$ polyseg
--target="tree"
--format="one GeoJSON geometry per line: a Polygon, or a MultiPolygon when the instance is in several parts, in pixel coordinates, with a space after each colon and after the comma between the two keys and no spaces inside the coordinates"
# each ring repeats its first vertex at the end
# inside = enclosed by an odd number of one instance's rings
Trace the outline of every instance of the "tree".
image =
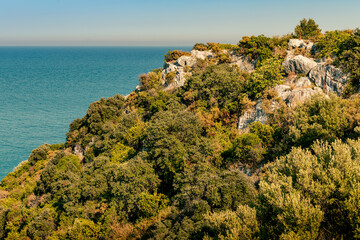
{"type": "Polygon", "coordinates": [[[300,22],[300,24],[295,27],[295,35],[299,38],[304,38],[306,39],[311,38],[315,38],[321,35],[321,30],[312,18],[308,19],[308,20],[304,18],[300,22]]]}

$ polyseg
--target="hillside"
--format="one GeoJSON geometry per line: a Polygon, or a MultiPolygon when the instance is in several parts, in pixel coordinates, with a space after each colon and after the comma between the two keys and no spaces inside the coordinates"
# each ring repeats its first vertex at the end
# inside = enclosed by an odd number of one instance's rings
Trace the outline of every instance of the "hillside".
{"type": "Polygon", "coordinates": [[[91,103],[85,117],[72,121],[65,144],[45,144],[33,150],[28,160],[22,163],[2,180],[0,186],[0,239],[355,239],[360,238],[360,98],[359,94],[360,68],[360,30],[339,30],[322,33],[314,21],[303,19],[295,29],[295,33],[279,37],[254,36],[242,38],[237,45],[214,43],[196,44],[191,52],[169,51],[165,56],[165,65],[139,77],[140,85],[127,96],[118,95],[91,103]]]}

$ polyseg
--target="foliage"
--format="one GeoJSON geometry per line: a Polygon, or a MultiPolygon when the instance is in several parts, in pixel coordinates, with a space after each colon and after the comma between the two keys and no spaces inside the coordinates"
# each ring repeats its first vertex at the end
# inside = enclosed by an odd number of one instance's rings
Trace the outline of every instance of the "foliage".
{"type": "Polygon", "coordinates": [[[140,83],[142,88],[146,90],[157,88],[161,85],[161,71],[157,69],[153,70],[153,71],[146,74],[144,74],[140,75],[139,80],[140,83]]]}
{"type": "Polygon", "coordinates": [[[167,53],[167,54],[164,55],[165,58],[164,61],[167,62],[175,61],[182,56],[188,56],[192,55],[188,52],[187,52],[180,50],[175,50],[171,51],[170,48],[167,53]]]}
{"type": "Polygon", "coordinates": [[[47,158],[47,154],[49,150],[50,152],[50,145],[48,144],[44,144],[33,150],[29,157],[28,161],[30,165],[35,165],[37,161],[44,160],[47,158]]]}
{"type": "MultiPolygon", "coordinates": [[[[330,57],[351,76],[347,98],[336,96],[315,96],[293,109],[280,100],[271,87],[281,82],[283,77],[282,61],[291,35],[269,38],[262,35],[243,39],[238,46],[217,43],[195,44],[194,49],[214,51],[215,55],[212,59],[199,60],[188,72],[192,75],[181,88],[162,89],[161,68],[140,77],[141,87],[126,97],[118,95],[92,103],[84,117],[71,123],[65,144],[42,145],[31,153],[28,160],[23,162],[0,182],[0,239],[354,239],[360,237],[360,149],[360,96],[355,93],[358,85],[359,31],[332,31],[322,36],[317,44],[319,57],[330,57]],[[238,116],[254,105],[260,97],[268,118],[267,124],[253,122],[246,133],[237,129],[238,116]],[[230,66],[229,61],[234,52],[246,54],[258,63],[251,73],[241,72],[237,66],[230,66]],[[275,108],[270,108],[275,99],[278,104],[275,108]]],[[[311,22],[307,21],[299,30],[307,32],[307,38],[312,38],[311,22]]],[[[184,53],[173,51],[167,55],[172,62],[184,53]]],[[[168,75],[167,82],[174,76],[168,75]]]]}
{"type": "Polygon", "coordinates": [[[337,138],[342,138],[355,137],[358,135],[354,132],[354,128],[357,126],[357,122],[359,118],[359,110],[351,106],[359,100],[354,99],[352,100],[345,100],[333,95],[329,98],[319,95],[314,97],[302,105],[298,107],[294,113],[294,121],[293,125],[290,129],[290,133],[293,139],[295,145],[308,147],[317,139],[321,139],[329,141],[333,141],[337,138]]]}
{"type": "Polygon", "coordinates": [[[193,46],[193,50],[203,51],[207,51],[208,50],[208,46],[206,44],[202,43],[197,43],[193,46]]]}
{"type": "Polygon", "coordinates": [[[260,60],[261,61],[271,57],[272,55],[273,43],[272,43],[270,38],[263,35],[258,35],[260,36],[250,36],[252,37],[244,36],[242,39],[238,44],[240,53],[245,55],[250,59],[251,59],[255,60],[259,58],[260,60]]]}
{"type": "Polygon", "coordinates": [[[300,24],[295,27],[295,34],[299,39],[304,38],[306,39],[319,37],[321,34],[321,30],[313,19],[309,18],[310,19],[305,19],[305,18],[300,21],[300,24]]]}
{"type": "Polygon", "coordinates": [[[223,64],[224,65],[219,65],[207,67],[204,71],[194,73],[192,77],[188,79],[181,93],[183,102],[188,105],[192,105],[193,104],[209,109],[217,107],[223,112],[238,113],[241,107],[239,103],[238,103],[241,98],[244,87],[246,75],[240,71],[233,67],[223,64]]]}
{"type": "Polygon", "coordinates": [[[249,96],[253,99],[257,99],[261,97],[266,89],[280,83],[283,78],[283,71],[282,60],[275,58],[269,58],[264,61],[251,75],[247,83],[246,89],[249,96]]]}
{"type": "Polygon", "coordinates": [[[243,163],[249,166],[253,166],[259,164],[263,160],[263,156],[267,150],[263,146],[262,140],[256,134],[252,133],[245,133],[238,137],[233,144],[233,146],[231,149],[224,153],[224,157],[228,159],[233,163],[243,163]]]}
{"type": "Polygon", "coordinates": [[[287,155],[270,164],[265,168],[264,177],[260,184],[259,209],[264,225],[263,233],[268,237],[277,238],[299,238],[314,239],[318,237],[326,239],[338,238],[351,239],[358,230],[358,217],[354,218],[359,213],[356,209],[357,204],[353,200],[358,191],[353,189],[360,182],[359,160],[359,152],[360,142],[351,140],[347,144],[337,140],[331,144],[325,142],[317,141],[312,147],[312,151],[295,148],[287,155]]]}
{"type": "Polygon", "coordinates": [[[204,216],[205,222],[204,227],[205,235],[204,239],[233,239],[231,240],[240,239],[248,240],[253,239],[258,239],[259,229],[259,224],[256,217],[256,209],[251,208],[247,205],[239,205],[236,211],[227,210],[219,212],[209,213],[204,216]]]}
{"type": "Polygon", "coordinates": [[[344,70],[350,74],[350,82],[347,90],[347,94],[355,93],[359,90],[360,82],[360,30],[358,29],[353,32],[350,38],[349,38],[341,44],[338,61],[341,66],[344,70]]]}
{"type": "Polygon", "coordinates": [[[351,32],[347,31],[342,31],[336,30],[334,31],[330,31],[319,37],[317,44],[316,42],[317,54],[319,58],[337,56],[340,51],[340,48],[346,40],[348,40],[351,36],[351,32]]]}

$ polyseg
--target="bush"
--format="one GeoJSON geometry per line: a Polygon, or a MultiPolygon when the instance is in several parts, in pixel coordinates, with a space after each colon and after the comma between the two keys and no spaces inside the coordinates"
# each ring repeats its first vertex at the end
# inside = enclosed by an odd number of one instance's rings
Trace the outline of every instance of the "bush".
{"type": "Polygon", "coordinates": [[[193,50],[203,51],[207,51],[208,50],[208,46],[205,44],[201,43],[197,43],[193,46],[193,50]]]}
{"type": "Polygon", "coordinates": [[[190,56],[191,54],[190,52],[186,52],[181,50],[175,50],[171,51],[170,48],[167,53],[167,54],[164,55],[165,59],[164,58],[165,62],[177,61],[176,60],[182,56],[190,56]]]}
{"type": "Polygon", "coordinates": [[[238,44],[239,48],[239,53],[247,56],[249,59],[262,61],[271,57],[272,57],[272,51],[275,47],[273,43],[270,38],[263,35],[258,35],[260,36],[250,36],[252,37],[244,36],[242,39],[238,44]]]}
{"type": "Polygon", "coordinates": [[[175,72],[170,72],[167,74],[166,75],[165,79],[166,77],[166,82],[170,84],[175,82],[175,78],[176,74],[175,72]]]}
{"type": "Polygon", "coordinates": [[[246,133],[238,137],[233,144],[232,148],[223,155],[233,163],[240,163],[245,164],[250,167],[256,166],[258,164],[263,160],[263,156],[267,150],[263,146],[262,140],[256,134],[252,133],[246,133]]]}
{"type": "Polygon", "coordinates": [[[258,211],[262,224],[264,237],[274,239],[284,238],[289,239],[333,239],[353,239],[359,233],[360,217],[358,209],[359,205],[355,199],[359,199],[360,195],[358,188],[360,181],[359,157],[360,141],[349,140],[347,144],[337,140],[331,144],[326,142],[318,141],[312,146],[312,151],[295,148],[287,155],[278,159],[265,167],[263,178],[260,183],[259,207],[258,211]]]}
{"type": "Polygon", "coordinates": [[[317,54],[319,58],[328,57],[337,57],[341,49],[340,48],[344,43],[347,40],[351,37],[351,32],[347,31],[343,31],[335,30],[336,31],[331,31],[327,32],[322,36],[321,36],[316,44],[317,54]]]}
{"type": "Polygon", "coordinates": [[[144,74],[140,75],[139,79],[141,86],[144,90],[156,89],[157,88],[161,85],[161,71],[153,70],[153,71],[146,74],[144,74]]]}
{"type": "Polygon", "coordinates": [[[282,60],[275,58],[270,58],[262,62],[261,66],[257,67],[255,71],[251,73],[250,78],[247,83],[246,89],[248,94],[252,99],[256,99],[260,98],[265,90],[278,84],[282,81],[284,75],[283,72],[282,60]]]}
{"type": "Polygon", "coordinates": [[[246,80],[246,74],[245,74],[226,64],[211,66],[206,68],[202,71],[196,72],[192,75],[185,84],[182,90],[185,92],[181,94],[183,102],[189,105],[196,103],[203,106],[205,108],[210,110],[211,108],[218,107],[223,112],[238,113],[240,109],[240,101],[244,88],[244,84],[246,80]]]}
{"type": "Polygon", "coordinates": [[[37,161],[41,160],[45,160],[47,158],[47,154],[51,149],[49,144],[44,144],[33,150],[28,159],[30,165],[35,165],[37,161]]]}

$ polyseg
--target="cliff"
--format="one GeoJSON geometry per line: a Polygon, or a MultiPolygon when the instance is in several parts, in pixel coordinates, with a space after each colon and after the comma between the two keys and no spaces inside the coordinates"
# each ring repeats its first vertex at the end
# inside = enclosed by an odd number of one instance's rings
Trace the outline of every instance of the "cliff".
{"type": "Polygon", "coordinates": [[[139,76],[140,86],[126,97],[118,95],[91,103],[85,116],[71,122],[65,143],[51,145],[45,144],[33,150],[28,159],[2,180],[0,186],[0,239],[354,239],[359,236],[360,162],[360,131],[359,62],[360,31],[334,31],[323,34],[313,20],[304,19],[295,29],[295,34],[269,38],[263,35],[242,38],[237,45],[212,43],[195,45],[191,52],[169,51],[165,56],[166,61],[163,67],[139,76]]]}

